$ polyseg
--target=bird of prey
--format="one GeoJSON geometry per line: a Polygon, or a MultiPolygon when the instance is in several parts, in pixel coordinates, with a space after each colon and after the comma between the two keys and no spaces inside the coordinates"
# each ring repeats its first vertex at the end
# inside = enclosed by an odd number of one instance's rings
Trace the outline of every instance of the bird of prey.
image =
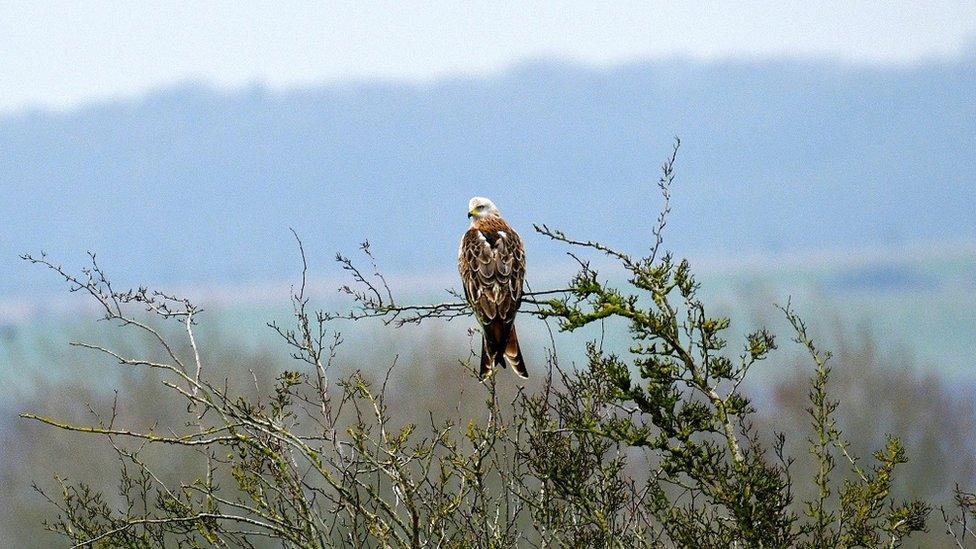
{"type": "Polygon", "coordinates": [[[520,350],[514,322],[521,303],[525,268],[525,254],[522,241],[518,233],[507,224],[492,201],[482,197],[474,197],[469,202],[468,215],[472,223],[461,239],[458,261],[465,296],[482,328],[483,340],[480,370],[480,375],[483,380],[495,366],[510,366],[522,378],[528,377],[522,354],[520,350]]]}

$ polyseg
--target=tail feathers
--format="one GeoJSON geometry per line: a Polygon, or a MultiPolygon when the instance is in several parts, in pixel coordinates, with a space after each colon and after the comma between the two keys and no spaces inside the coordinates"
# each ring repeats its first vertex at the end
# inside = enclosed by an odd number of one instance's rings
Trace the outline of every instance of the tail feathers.
{"type": "Polygon", "coordinates": [[[495,366],[504,368],[510,365],[517,375],[523,378],[528,377],[523,358],[519,345],[514,324],[503,337],[496,337],[502,335],[495,333],[499,330],[487,329],[484,334],[479,377],[484,380],[495,366]],[[495,344],[500,339],[504,340],[504,344],[495,344]]]}
{"type": "Polygon", "coordinates": [[[487,338],[483,336],[483,344],[480,367],[479,378],[483,380],[489,375],[492,365],[494,362],[494,354],[489,347],[487,338]]]}
{"type": "Polygon", "coordinates": [[[514,372],[522,378],[528,378],[528,374],[525,365],[518,341],[515,326],[512,324],[507,343],[505,347],[503,356],[504,362],[511,366],[514,372]]]}

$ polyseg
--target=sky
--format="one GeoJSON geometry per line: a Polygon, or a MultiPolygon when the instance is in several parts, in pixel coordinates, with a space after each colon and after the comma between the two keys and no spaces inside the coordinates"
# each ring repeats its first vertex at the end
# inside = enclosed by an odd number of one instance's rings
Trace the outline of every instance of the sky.
{"type": "Polygon", "coordinates": [[[150,90],[194,81],[225,89],[261,84],[278,89],[362,79],[430,80],[453,75],[483,75],[538,58],[557,58],[595,65],[609,65],[639,60],[678,57],[709,59],[773,57],[826,57],[854,63],[907,64],[953,57],[976,50],[976,2],[929,0],[922,2],[799,2],[777,1],[729,2],[423,2],[69,2],[0,0],[0,114],[32,109],[70,109],[89,102],[136,96],[150,90]]]}

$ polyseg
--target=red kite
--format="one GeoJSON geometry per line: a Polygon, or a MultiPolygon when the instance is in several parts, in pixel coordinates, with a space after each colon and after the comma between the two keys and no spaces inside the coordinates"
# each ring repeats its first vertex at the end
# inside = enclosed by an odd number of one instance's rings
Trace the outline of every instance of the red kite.
{"type": "Polygon", "coordinates": [[[492,201],[486,198],[475,197],[470,200],[468,216],[471,220],[470,227],[463,236],[460,245],[458,263],[466,299],[473,310],[482,328],[483,340],[480,370],[480,375],[483,380],[494,366],[510,366],[522,378],[528,377],[515,329],[514,320],[521,304],[525,267],[525,254],[522,241],[518,233],[507,224],[492,201]]]}

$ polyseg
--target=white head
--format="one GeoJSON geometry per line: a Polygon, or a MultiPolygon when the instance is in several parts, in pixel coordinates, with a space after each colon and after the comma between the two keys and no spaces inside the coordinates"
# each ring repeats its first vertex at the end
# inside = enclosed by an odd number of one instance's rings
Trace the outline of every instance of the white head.
{"type": "Polygon", "coordinates": [[[468,209],[468,217],[472,219],[472,222],[480,220],[490,216],[500,216],[500,212],[495,205],[490,199],[482,197],[474,197],[470,199],[468,209]]]}

